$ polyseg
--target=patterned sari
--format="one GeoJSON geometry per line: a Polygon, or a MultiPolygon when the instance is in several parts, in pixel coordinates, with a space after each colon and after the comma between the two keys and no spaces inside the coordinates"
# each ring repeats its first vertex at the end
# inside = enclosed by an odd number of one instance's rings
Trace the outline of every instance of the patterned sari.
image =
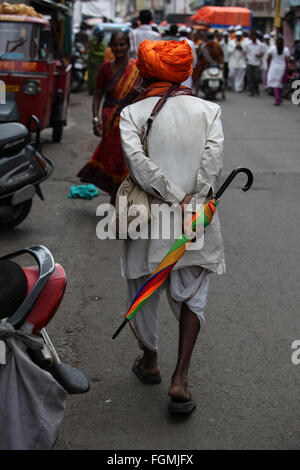
{"type": "Polygon", "coordinates": [[[111,75],[105,86],[105,98],[102,110],[102,139],[89,161],[79,172],[77,176],[80,178],[81,182],[94,184],[111,195],[111,202],[114,203],[116,193],[121,183],[128,174],[128,171],[123,157],[121,145],[119,125],[120,118],[120,114],[123,108],[132,102],[141,91],[141,79],[137,68],[136,68],[134,59],[130,59],[127,65],[114,74],[111,75]]]}

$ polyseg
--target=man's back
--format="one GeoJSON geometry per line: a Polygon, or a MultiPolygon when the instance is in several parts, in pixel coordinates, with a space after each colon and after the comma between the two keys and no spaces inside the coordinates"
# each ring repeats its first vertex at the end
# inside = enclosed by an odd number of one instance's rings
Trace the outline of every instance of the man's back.
{"type": "MultiPolygon", "coordinates": [[[[196,175],[207,141],[213,122],[214,124],[214,136],[215,142],[213,146],[217,154],[222,153],[223,136],[220,116],[221,112],[219,105],[191,96],[170,97],[154,120],[148,139],[148,147],[152,161],[159,165],[161,169],[167,173],[171,180],[177,184],[187,193],[193,191],[196,181],[196,175]]],[[[129,128],[133,125],[141,136],[147,125],[147,120],[159,97],[152,97],[128,106],[122,111],[120,127],[125,153],[130,154],[132,150],[132,140],[125,137],[131,135],[129,128]],[[132,124],[127,126],[128,119],[132,124]],[[127,122],[123,121],[122,116],[127,122]]],[[[134,145],[135,150],[139,147],[139,137],[134,145]]]]}
{"type": "Polygon", "coordinates": [[[206,45],[205,45],[208,51],[211,58],[215,61],[219,63],[223,62],[223,56],[224,56],[222,48],[219,43],[218,43],[215,41],[207,41],[206,45]]]}

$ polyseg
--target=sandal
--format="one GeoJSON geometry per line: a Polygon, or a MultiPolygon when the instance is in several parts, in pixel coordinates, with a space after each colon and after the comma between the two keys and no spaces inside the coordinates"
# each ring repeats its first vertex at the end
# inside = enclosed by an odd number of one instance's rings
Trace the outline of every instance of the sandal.
{"type": "Polygon", "coordinates": [[[142,360],[141,358],[137,358],[132,368],[132,370],[134,373],[139,379],[143,384],[152,385],[157,384],[161,382],[161,378],[160,374],[148,374],[141,370],[140,365],[140,364],[142,360]]]}
{"type": "Polygon", "coordinates": [[[169,394],[171,398],[168,407],[168,411],[173,414],[188,414],[192,412],[196,407],[196,402],[192,394],[187,390],[186,391],[186,397],[180,396],[182,397],[174,395],[173,397],[169,392],[169,394]]]}

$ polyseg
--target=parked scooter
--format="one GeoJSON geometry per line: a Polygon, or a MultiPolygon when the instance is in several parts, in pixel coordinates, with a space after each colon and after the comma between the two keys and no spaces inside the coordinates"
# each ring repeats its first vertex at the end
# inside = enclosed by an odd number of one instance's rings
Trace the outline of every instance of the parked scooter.
{"type": "Polygon", "coordinates": [[[290,59],[287,66],[287,72],[285,78],[285,82],[283,83],[282,92],[282,98],[289,99],[291,99],[292,93],[293,95],[294,90],[292,87],[292,85],[294,81],[299,79],[300,77],[300,59],[298,60],[298,64],[297,62],[293,56],[290,56],[290,59]]]}
{"type": "Polygon", "coordinates": [[[66,275],[62,266],[54,262],[51,252],[43,245],[32,246],[0,257],[1,276],[4,280],[7,276],[7,287],[4,292],[0,292],[0,318],[8,318],[8,322],[16,329],[20,329],[26,322],[26,331],[41,336],[44,342],[44,348],[40,350],[27,348],[27,351],[34,363],[50,373],[61,386],[70,394],[80,394],[89,391],[89,383],[86,377],[81,371],[61,362],[57,353],[46,331],[45,327],[51,320],[60,306],[66,287],[66,275]],[[38,266],[22,267],[11,259],[28,253],[35,261],[38,266]],[[9,284],[13,276],[18,282],[14,286],[9,284]]]}
{"type": "Polygon", "coordinates": [[[85,75],[87,68],[87,64],[84,55],[85,50],[83,45],[80,43],[75,43],[72,49],[71,64],[72,64],[71,77],[71,92],[80,92],[83,87],[85,83],[85,75]]]}
{"type": "Polygon", "coordinates": [[[22,222],[28,215],[31,209],[33,196],[34,198],[35,192],[43,201],[44,197],[40,188],[40,184],[50,176],[54,168],[52,161],[47,157],[41,155],[40,132],[39,120],[34,116],[30,116],[27,127],[18,122],[0,124],[0,229],[8,229],[16,226],[22,222]],[[36,134],[35,142],[31,142],[31,132],[32,122],[34,121],[36,134]]]}
{"type": "Polygon", "coordinates": [[[0,409],[0,417],[6,419],[0,435],[0,450],[31,450],[36,449],[45,450],[53,448],[58,436],[60,426],[64,416],[66,394],[80,394],[88,392],[90,387],[88,379],[83,372],[61,361],[45,328],[52,319],[60,305],[66,286],[66,276],[63,267],[56,263],[48,249],[39,245],[29,247],[0,257],[0,394],[1,398],[0,409]],[[23,267],[13,259],[24,255],[35,260],[35,265],[23,267]]]}
{"type": "Polygon", "coordinates": [[[226,98],[225,93],[225,84],[222,67],[216,64],[217,65],[210,65],[205,68],[200,77],[200,89],[204,94],[206,99],[212,99],[212,100],[216,99],[218,93],[222,93],[222,98],[224,99],[226,98]]]}

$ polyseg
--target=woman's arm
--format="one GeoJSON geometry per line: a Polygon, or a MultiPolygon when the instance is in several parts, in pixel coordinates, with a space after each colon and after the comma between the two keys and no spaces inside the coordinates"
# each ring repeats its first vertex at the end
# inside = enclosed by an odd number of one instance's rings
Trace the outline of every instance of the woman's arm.
{"type": "Polygon", "coordinates": [[[96,136],[101,137],[102,135],[102,123],[99,117],[99,111],[102,98],[104,94],[104,90],[102,89],[97,89],[97,87],[93,97],[93,102],[92,106],[93,118],[92,123],[93,121],[93,131],[96,136]]]}
{"type": "Polygon", "coordinates": [[[268,66],[269,66],[272,59],[272,55],[269,53],[267,58],[267,62],[268,66]]]}
{"type": "Polygon", "coordinates": [[[101,137],[102,135],[102,124],[101,119],[99,116],[99,112],[101,101],[105,93],[105,87],[107,82],[108,76],[108,67],[110,63],[105,63],[100,67],[96,81],[96,89],[93,97],[92,108],[93,117],[92,121],[93,125],[93,131],[96,136],[101,137]]]}

